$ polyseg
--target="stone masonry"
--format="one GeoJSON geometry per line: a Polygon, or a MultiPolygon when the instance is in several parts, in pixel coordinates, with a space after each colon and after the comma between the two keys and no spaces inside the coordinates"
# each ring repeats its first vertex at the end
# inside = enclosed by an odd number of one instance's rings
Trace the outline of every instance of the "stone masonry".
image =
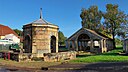
{"type": "Polygon", "coordinates": [[[23,43],[23,47],[25,51],[25,53],[30,53],[39,54],[36,56],[40,57],[43,57],[43,53],[54,53],[58,52],[58,31],[59,27],[56,25],[50,23],[46,21],[42,18],[42,11],[41,9],[40,19],[37,20],[31,23],[27,24],[23,26],[23,35],[24,39],[23,43]]]}

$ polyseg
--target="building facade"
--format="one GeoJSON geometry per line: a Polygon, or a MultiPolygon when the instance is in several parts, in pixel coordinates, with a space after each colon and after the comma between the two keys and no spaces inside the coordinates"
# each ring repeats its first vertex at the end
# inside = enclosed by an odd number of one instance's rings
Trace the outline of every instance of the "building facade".
{"type": "Polygon", "coordinates": [[[123,50],[126,52],[124,53],[128,53],[128,38],[126,38],[123,42],[123,50]]]}
{"type": "Polygon", "coordinates": [[[37,54],[50,53],[54,53],[58,52],[58,31],[59,27],[58,26],[48,22],[42,18],[42,12],[41,10],[40,19],[37,20],[29,24],[24,25],[23,28],[23,38],[24,36],[23,43],[23,47],[25,51],[25,53],[33,53],[37,54]]]}
{"type": "Polygon", "coordinates": [[[92,30],[84,28],[82,28],[80,29],[70,37],[66,40],[66,45],[69,50],[78,51],[87,51],[97,53],[101,53],[106,52],[113,49],[113,45],[112,40],[111,38],[107,37],[100,33],[98,33],[92,30]]]}
{"type": "Polygon", "coordinates": [[[12,34],[13,34],[17,37],[19,36],[14,32],[16,31],[14,31],[10,28],[7,26],[1,25],[0,23],[0,39],[4,39],[5,37],[5,35],[12,34]]]}

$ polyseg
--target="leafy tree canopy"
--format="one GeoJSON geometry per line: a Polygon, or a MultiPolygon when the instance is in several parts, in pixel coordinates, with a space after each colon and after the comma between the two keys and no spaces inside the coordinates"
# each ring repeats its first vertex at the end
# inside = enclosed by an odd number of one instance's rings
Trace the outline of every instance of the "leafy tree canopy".
{"type": "Polygon", "coordinates": [[[22,36],[22,31],[17,29],[13,29],[17,34],[18,36],[22,36]]]}
{"type": "Polygon", "coordinates": [[[65,45],[65,40],[68,38],[64,36],[63,32],[59,31],[58,34],[58,38],[59,46],[64,45],[65,45]]]}
{"type": "Polygon", "coordinates": [[[104,23],[104,27],[106,28],[108,33],[112,34],[113,38],[113,44],[115,49],[115,36],[118,35],[122,36],[122,38],[125,34],[125,32],[124,28],[126,25],[128,21],[128,15],[124,14],[124,12],[119,10],[118,7],[118,5],[108,4],[106,6],[106,11],[103,15],[104,19],[105,19],[104,23]]]}
{"type": "Polygon", "coordinates": [[[100,21],[101,21],[102,16],[102,12],[98,10],[98,7],[96,6],[91,6],[91,7],[87,9],[83,8],[81,13],[80,16],[82,20],[81,24],[82,22],[82,27],[84,28],[88,28],[89,29],[98,31],[100,29],[101,25],[100,21]]]}

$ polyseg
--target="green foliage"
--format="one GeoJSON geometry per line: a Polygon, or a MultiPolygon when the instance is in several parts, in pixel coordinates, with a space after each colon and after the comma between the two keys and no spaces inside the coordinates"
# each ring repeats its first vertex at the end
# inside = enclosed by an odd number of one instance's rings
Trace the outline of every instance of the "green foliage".
{"type": "Polygon", "coordinates": [[[125,36],[125,32],[124,27],[127,23],[128,22],[127,18],[128,20],[128,15],[124,14],[124,12],[123,12],[118,9],[118,5],[108,4],[106,6],[106,13],[103,14],[104,20],[105,18],[104,25],[107,31],[107,33],[112,34],[113,38],[113,44],[115,49],[115,35],[118,35],[124,37],[125,36]]]}
{"type": "Polygon", "coordinates": [[[22,31],[17,29],[13,29],[17,34],[18,36],[22,36],[22,31]]]}
{"type": "Polygon", "coordinates": [[[64,45],[65,45],[65,40],[68,38],[66,37],[65,37],[63,33],[60,31],[58,33],[58,38],[59,46],[64,45]]]}
{"type": "Polygon", "coordinates": [[[116,45],[122,45],[123,44],[122,40],[121,40],[117,38],[115,38],[116,45]]]}
{"type": "Polygon", "coordinates": [[[90,8],[86,9],[83,8],[81,13],[80,16],[82,20],[81,24],[82,22],[82,27],[83,27],[93,30],[97,30],[98,31],[100,29],[101,25],[100,20],[101,22],[102,15],[101,11],[99,11],[97,6],[91,6],[90,8]]]}
{"type": "MultiPolygon", "coordinates": [[[[107,4],[106,7],[107,9],[106,10],[107,12],[103,14],[103,16],[105,20],[104,25],[106,29],[107,29],[109,33],[113,33],[114,31],[114,36],[118,34],[118,33],[121,34],[121,29],[123,25],[124,27],[125,23],[126,25],[128,21],[127,18],[128,17],[125,13],[124,15],[124,12],[123,12],[118,9],[118,5],[107,4]]],[[[122,34],[123,34],[123,33],[122,32],[122,34]]]]}

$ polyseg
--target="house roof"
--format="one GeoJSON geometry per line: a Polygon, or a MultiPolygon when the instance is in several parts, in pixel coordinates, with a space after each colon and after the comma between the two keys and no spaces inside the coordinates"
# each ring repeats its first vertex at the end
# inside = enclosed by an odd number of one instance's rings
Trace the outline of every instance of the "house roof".
{"type": "Polygon", "coordinates": [[[80,32],[82,31],[80,30],[86,30],[91,33],[92,33],[97,36],[104,39],[111,39],[111,40],[113,39],[106,36],[101,33],[94,31],[86,28],[82,28],[80,29],[67,39],[68,41],[70,39],[75,35],[80,32]]]}
{"type": "Polygon", "coordinates": [[[10,28],[7,26],[1,25],[0,23],[0,36],[4,36],[8,34],[15,34],[13,35],[18,36],[15,32],[16,31],[14,31],[10,28]]]}

